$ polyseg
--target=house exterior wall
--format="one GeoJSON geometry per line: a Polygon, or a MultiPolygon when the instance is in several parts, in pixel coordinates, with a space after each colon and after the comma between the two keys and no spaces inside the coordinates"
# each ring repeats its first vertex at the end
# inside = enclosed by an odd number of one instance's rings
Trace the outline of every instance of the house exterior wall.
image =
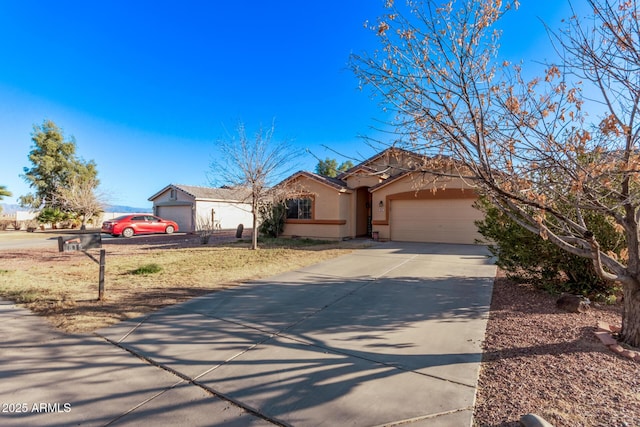
{"type": "Polygon", "coordinates": [[[352,193],[339,192],[339,190],[305,178],[300,178],[294,187],[300,189],[290,197],[308,197],[312,199],[312,219],[286,219],[282,237],[301,237],[340,240],[350,236],[352,232],[349,217],[352,193]]]}
{"type": "Polygon", "coordinates": [[[372,175],[362,173],[364,174],[355,174],[348,177],[344,180],[349,188],[353,189],[361,187],[372,187],[380,183],[381,179],[377,176],[372,175]]]}
{"type": "Polygon", "coordinates": [[[209,223],[216,229],[235,229],[239,224],[243,224],[244,228],[252,228],[253,219],[251,211],[251,205],[248,203],[213,201],[206,201],[196,200],[196,214],[195,231],[202,229],[209,223]],[[214,213],[212,217],[212,210],[214,213]]]}
{"type": "Polygon", "coordinates": [[[182,191],[176,190],[174,194],[175,194],[176,198],[171,198],[171,189],[169,188],[160,194],[153,200],[154,206],[161,205],[179,205],[190,204],[194,202],[194,198],[188,194],[187,194],[182,191]]]}

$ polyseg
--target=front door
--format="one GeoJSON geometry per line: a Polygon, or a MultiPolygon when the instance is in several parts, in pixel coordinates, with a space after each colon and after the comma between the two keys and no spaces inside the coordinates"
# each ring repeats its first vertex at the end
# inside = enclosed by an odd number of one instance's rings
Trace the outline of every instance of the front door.
{"type": "Polygon", "coordinates": [[[357,189],[356,200],[356,237],[370,237],[372,229],[371,220],[372,216],[371,205],[372,197],[367,187],[361,187],[357,189]]]}

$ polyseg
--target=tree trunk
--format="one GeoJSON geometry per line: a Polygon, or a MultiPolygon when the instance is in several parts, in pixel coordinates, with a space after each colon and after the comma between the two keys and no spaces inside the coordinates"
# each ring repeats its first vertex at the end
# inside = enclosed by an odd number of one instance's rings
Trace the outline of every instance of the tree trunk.
{"type": "Polygon", "coordinates": [[[251,249],[255,251],[258,247],[257,240],[257,214],[258,216],[257,207],[257,199],[255,195],[253,195],[252,204],[252,242],[251,249]]]}
{"type": "Polygon", "coordinates": [[[251,249],[255,250],[256,249],[258,248],[257,239],[257,214],[255,213],[253,214],[252,229],[252,245],[251,249]]]}
{"type": "Polygon", "coordinates": [[[640,284],[637,282],[633,284],[627,284],[623,287],[624,309],[622,323],[622,340],[633,347],[640,348],[640,284]]]}

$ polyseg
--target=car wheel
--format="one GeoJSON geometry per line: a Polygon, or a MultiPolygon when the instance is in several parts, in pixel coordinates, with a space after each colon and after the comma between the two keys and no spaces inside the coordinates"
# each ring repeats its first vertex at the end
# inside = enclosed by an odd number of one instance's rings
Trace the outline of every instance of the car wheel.
{"type": "Polygon", "coordinates": [[[125,228],[122,232],[122,236],[126,238],[128,238],[132,237],[135,233],[133,229],[131,228],[125,228]]]}
{"type": "Polygon", "coordinates": [[[174,231],[174,227],[170,225],[168,226],[167,226],[165,231],[166,231],[167,234],[172,234],[174,231]]]}

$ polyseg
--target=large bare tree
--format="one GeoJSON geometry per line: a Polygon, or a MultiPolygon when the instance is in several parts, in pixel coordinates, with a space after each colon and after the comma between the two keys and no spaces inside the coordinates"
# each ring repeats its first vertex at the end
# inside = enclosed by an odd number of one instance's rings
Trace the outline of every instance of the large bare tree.
{"type": "MultiPolygon", "coordinates": [[[[395,113],[397,144],[424,154],[446,155],[457,169],[456,174],[464,176],[521,225],[571,253],[592,259],[595,270],[600,277],[623,285],[624,303],[621,338],[628,344],[640,347],[640,151],[640,29],[637,1],[588,0],[591,13],[588,17],[573,16],[568,19],[566,28],[550,33],[562,60],[550,65],[540,78],[526,79],[520,64],[510,64],[500,59],[498,53],[500,33],[496,25],[505,12],[516,13],[517,2],[458,0],[440,3],[436,0],[412,1],[400,4],[387,0],[388,11],[373,27],[382,46],[377,52],[352,56],[352,67],[363,83],[380,95],[386,108],[395,113]],[[599,237],[589,226],[588,214],[603,215],[626,238],[626,250],[617,254],[600,250],[599,237]],[[584,114],[588,105],[592,114],[584,114]]],[[[441,172],[442,155],[435,169],[428,161],[423,165],[424,171],[441,172]]]]}
{"type": "Polygon", "coordinates": [[[107,196],[102,192],[98,190],[98,183],[96,179],[76,176],[69,179],[67,185],[58,187],[55,192],[56,199],[58,200],[60,205],[64,210],[78,214],[81,218],[81,229],[86,229],[87,221],[96,214],[103,211],[106,203],[107,196]]]}
{"type": "Polygon", "coordinates": [[[247,190],[253,216],[251,249],[257,249],[258,226],[259,218],[259,205],[269,199],[272,187],[286,175],[290,172],[297,158],[301,155],[301,151],[292,146],[290,140],[274,140],[275,124],[266,129],[261,127],[252,137],[248,135],[244,123],[240,122],[237,127],[237,134],[217,142],[216,146],[218,154],[211,163],[210,167],[211,179],[212,184],[223,184],[243,190],[247,190]]]}

